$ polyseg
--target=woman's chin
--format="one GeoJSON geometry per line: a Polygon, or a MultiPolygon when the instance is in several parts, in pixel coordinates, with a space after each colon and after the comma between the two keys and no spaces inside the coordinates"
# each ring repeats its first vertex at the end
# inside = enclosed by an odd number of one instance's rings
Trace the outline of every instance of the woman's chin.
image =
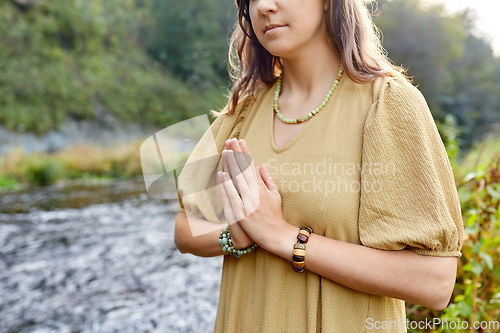
{"type": "Polygon", "coordinates": [[[269,48],[267,49],[269,53],[276,57],[286,58],[289,53],[289,50],[282,48],[269,48]]]}

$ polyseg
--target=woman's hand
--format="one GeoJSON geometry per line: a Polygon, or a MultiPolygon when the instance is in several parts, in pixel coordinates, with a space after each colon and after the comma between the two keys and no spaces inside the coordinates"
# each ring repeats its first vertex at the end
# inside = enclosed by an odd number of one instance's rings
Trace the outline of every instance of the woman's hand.
{"type": "MultiPolygon", "coordinates": [[[[254,242],[245,232],[237,222],[232,214],[232,211],[225,211],[225,215],[231,234],[231,238],[233,245],[236,249],[244,249],[254,243],[254,242]]],[[[220,187],[223,200],[228,200],[226,193],[223,186],[224,181],[222,172],[218,172],[218,177],[220,185],[218,186],[220,187]]],[[[230,150],[233,143],[232,140],[226,140],[226,148],[230,150]]],[[[223,167],[223,171],[230,173],[230,171],[225,161],[224,160],[223,167]]],[[[229,182],[233,185],[232,181],[229,178],[229,182]]]]}
{"type": "Polygon", "coordinates": [[[260,167],[256,166],[250,154],[248,147],[242,139],[239,145],[237,140],[232,142],[232,150],[227,150],[222,153],[225,165],[236,179],[236,182],[240,193],[239,194],[232,182],[220,172],[223,182],[221,189],[226,217],[238,222],[246,234],[260,246],[267,249],[267,247],[282,230],[289,225],[283,218],[281,203],[281,196],[273,179],[269,173],[265,164],[260,167]],[[250,158],[251,162],[247,162],[250,158]]]}

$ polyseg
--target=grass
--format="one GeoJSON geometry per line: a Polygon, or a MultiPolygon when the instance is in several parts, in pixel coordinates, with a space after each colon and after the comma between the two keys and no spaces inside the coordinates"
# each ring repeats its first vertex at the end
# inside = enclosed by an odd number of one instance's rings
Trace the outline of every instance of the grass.
{"type": "Polygon", "coordinates": [[[486,167],[496,153],[500,152],[500,135],[490,135],[483,141],[475,143],[466,153],[461,156],[453,166],[453,171],[458,184],[469,174],[473,172],[483,172],[486,167]]]}
{"type": "Polygon", "coordinates": [[[130,144],[126,144],[107,148],[88,145],[73,145],[55,154],[43,153],[36,153],[29,155],[24,154],[21,150],[10,151],[7,155],[0,156],[0,189],[14,189],[25,183],[32,185],[50,185],[57,181],[67,179],[112,178],[130,179],[142,175],[142,171],[139,152],[141,142],[135,142],[130,144]]]}

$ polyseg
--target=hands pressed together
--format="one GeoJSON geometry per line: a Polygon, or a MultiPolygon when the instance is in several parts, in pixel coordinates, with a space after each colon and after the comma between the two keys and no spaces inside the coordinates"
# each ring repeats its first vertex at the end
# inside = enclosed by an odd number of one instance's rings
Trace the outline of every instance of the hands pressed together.
{"type": "MultiPolygon", "coordinates": [[[[308,256],[306,269],[349,288],[366,293],[393,297],[439,310],[445,309],[455,284],[457,259],[418,255],[408,250],[394,251],[381,250],[341,241],[318,235],[313,233],[307,247],[308,256]],[[393,277],[397,271],[397,280],[393,277]]],[[[226,141],[226,149],[222,153],[225,172],[220,171],[218,175],[225,216],[228,222],[233,246],[237,249],[243,249],[256,242],[261,248],[292,262],[292,251],[299,228],[285,221],[282,214],[281,199],[277,186],[267,169],[267,165],[256,166],[244,141],[234,139],[226,141]]]]}
{"type": "Polygon", "coordinates": [[[231,234],[232,241],[235,248],[245,248],[254,242],[265,249],[288,223],[283,218],[281,203],[281,196],[275,183],[268,171],[266,163],[260,166],[256,165],[244,140],[231,139],[226,141],[226,149],[222,153],[224,172],[219,171],[218,175],[225,215],[231,234]]]}

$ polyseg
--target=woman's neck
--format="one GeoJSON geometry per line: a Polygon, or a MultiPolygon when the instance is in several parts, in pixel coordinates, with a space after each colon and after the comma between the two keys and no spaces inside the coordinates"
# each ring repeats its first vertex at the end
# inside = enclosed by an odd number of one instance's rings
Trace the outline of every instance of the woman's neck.
{"type": "Polygon", "coordinates": [[[335,79],[340,66],[340,60],[328,38],[327,40],[319,40],[315,43],[301,49],[289,57],[283,58],[284,72],[282,83],[281,95],[291,97],[298,102],[306,100],[319,94],[321,95],[329,90],[335,79]]]}

